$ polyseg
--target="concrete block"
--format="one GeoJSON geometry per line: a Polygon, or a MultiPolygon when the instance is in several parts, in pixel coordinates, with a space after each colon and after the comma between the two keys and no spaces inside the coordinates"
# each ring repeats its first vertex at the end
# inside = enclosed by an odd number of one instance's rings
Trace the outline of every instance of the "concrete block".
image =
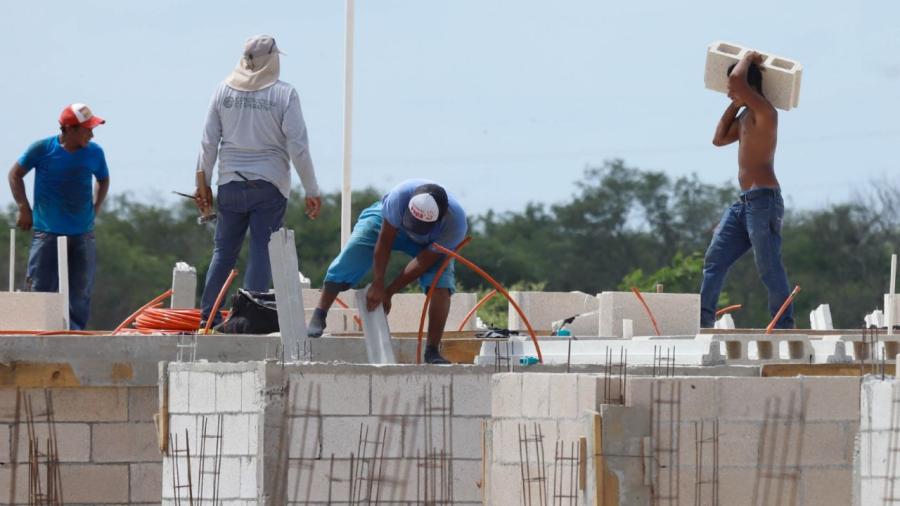
{"type": "Polygon", "coordinates": [[[549,392],[549,413],[556,418],[574,418],[579,416],[578,405],[578,375],[574,374],[555,374],[550,377],[549,392]]]}
{"type": "Polygon", "coordinates": [[[101,465],[89,464],[82,465],[64,465],[60,468],[64,497],[67,504],[123,504],[129,502],[129,466],[124,464],[105,464],[101,465]]]}
{"type": "Polygon", "coordinates": [[[196,307],[196,300],[197,284],[196,269],[184,262],[177,262],[173,270],[173,279],[172,286],[173,294],[170,301],[170,307],[180,309],[190,309],[196,307]]]}
{"type": "Polygon", "coordinates": [[[32,292],[0,292],[0,330],[32,330],[36,331],[55,330],[64,330],[65,327],[62,310],[64,299],[60,293],[32,292]]]}
{"type": "MultiPolygon", "coordinates": [[[[556,420],[512,419],[492,420],[490,433],[492,452],[492,461],[507,464],[519,464],[526,455],[520,453],[520,439],[526,438],[530,440],[527,444],[528,462],[536,462],[536,451],[539,445],[534,440],[538,431],[543,437],[543,441],[540,446],[543,450],[546,462],[551,461],[554,444],[558,437],[556,420]]],[[[521,449],[524,452],[525,446],[521,449]]]]}
{"type": "MultiPolygon", "coordinates": [[[[322,419],[317,417],[298,417],[296,418],[289,418],[288,423],[290,428],[289,432],[285,435],[286,439],[285,444],[288,449],[288,457],[294,459],[317,459],[322,457],[322,441],[324,438],[322,419]]],[[[359,439],[346,434],[329,434],[329,437],[351,439],[356,442],[359,439]]]]}
{"type": "Polygon", "coordinates": [[[385,458],[394,458],[402,456],[403,452],[402,445],[406,437],[413,439],[417,432],[410,428],[420,419],[407,417],[399,418],[356,417],[327,417],[322,419],[322,427],[321,454],[322,458],[329,458],[333,454],[338,458],[349,458],[351,453],[361,458],[359,441],[362,439],[370,442],[364,450],[367,457],[373,456],[376,442],[384,435],[385,448],[384,453],[385,458]]]}
{"type": "Polygon", "coordinates": [[[522,380],[522,416],[528,418],[548,418],[550,415],[550,386],[551,378],[556,374],[548,373],[531,373],[529,374],[524,374],[522,380]]]}
{"type": "Polygon", "coordinates": [[[582,416],[588,411],[598,411],[601,403],[601,385],[599,376],[588,374],[577,374],[578,416],[582,416]]]}
{"type": "Polygon", "coordinates": [[[670,378],[632,377],[628,379],[626,399],[627,405],[641,407],[648,410],[652,408],[654,419],[664,421],[674,420],[684,422],[714,418],[718,415],[717,378],[709,377],[670,378]]]}
{"type": "MultiPolygon", "coordinates": [[[[251,443],[255,449],[258,436],[256,430],[250,430],[258,427],[256,423],[251,424],[251,417],[255,423],[258,415],[242,414],[225,414],[222,418],[223,431],[222,454],[230,456],[250,456],[256,453],[250,453],[251,443]]],[[[207,430],[211,433],[215,433],[215,417],[210,417],[207,422],[207,430]]]]}
{"type": "Polygon", "coordinates": [[[732,315],[726,313],[715,322],[714,328],[719,329],[735,329],[735,324],[732,315]]]}
{"type": "Polygon", "coordinates": [[[449,431],[452,437],[450,439],[450,453],[454,459],[481,459],[483,451],[482,445],[483,439],[482,427],[485,419],[481,418],[453,417],[450,422],[451,426],[449,431]]]}
{"type": "Polygon", "coordinates": [[[0,423],[12,422],[16,421],[16,411],[18,391],[17,387],[0,387],[0,423]]]}
{"type": "MultiPolygon", "coordinates": [[[[659,293],[642,293],[643,298],[653,313],[663,335],[696,335],[699,331],[699,294],[659,293]]],[[[622,338],[622,319],[632,319],[634,336],[655,336],[656,334],[651,321],[644,308],[632,292],[604,292],[598,295],[599,303],[599,335],[622,338]]]]}
{"type": "MultiPolygon", "coordinates": [[[[402,293],[395,295],[392,299],[392,306],[391,311],[387,316],[389,326],[392,332],[418,332],[422,310],[426,296],[424,293],[402,293]]],[[[450,310],[445,327],[445,331],[457,331],[461,322],[470,309],[477,303],[477,293],[456,292],[452,297],[450,310]]],[[[475,330],[475,321],[472,317],[463,330],[475,330]]],[[[347,300],[353,298],[353,294],[342,297],[349,306],[356,307],[357,303],[347,300]]],[[[428,319],[426,314],[425,326],[427,330],[428,319]]]]}
{"type": "Polygon", "coordinates": [[[483,468],[480,458],[477,460],[464,460],[454,459],[452,463],[453,481],[453,498],[455,503],[469,502],[477,504],[482,504],[482,488],[484,479],[482,470],[483,468]]]}
{"type": "Polygon", "coordinates": [[[489,500],[484,502],[493,506],[520,506],[528,503],[526,498],[522,497],[522,486],[513,486],[513,484],[521,484],[521,466],[509,464],[506,465],[494,463],[490,469],[490,493],[489,500]]]}
{"type": "Polygon", "coordinates": [[[437,409],[443,407],[450,409],[452,403],[451,374],[399,373],[397,374],[373,374],[371,379],[372,413],[379,415],[418,415],[423,414],[426,408],[437,409]]]}
{"type": "Polygon", "coordinates": [[[216,376],[215,397],[215,404],[216,412],[220,414],[225,413],[239,413],[242,409],[242,373],[233,373],[231,374],[222,374],[216,376]]]}
{"type": "MultiPolygon", "coordinates": [[[[852,504],[853,488],[853,469],[804,469],[802,483],[802,494],[805,505],[847,505],[852,504]]],[[[880,504],[879,502],[861,504],[880,504]]]]}
{"type": "MultiPolygon", "coordinates": [[[[584,419],[559,419],[557,423],[556,435],[558,440],[565,445],[566,454],[569,454],[570,450],[569,446],[572,442],[577,444],[580,437],[588,437],[591,427],[589,423],[586,423],[584,419]]],[[[557,441],[549,441],[551,455],[557,441]]],[[[552,456],[547,460],[552,461],[552,456]]]]}
{"type": "Polygon", "coordinates": [[[158,387],[128,387],[128,420],[134,422],[153,422],[153,415],[159,411],[158,387]]]}
{"type": "Polygon", "coordinates": [[[509,417],[518,418],[522,416],[522,378],[526,375],[519,373],[505,373],[493,375],[491,379],[491,413],[493,418],[502,418],[509,417]]]}
{"type": "Polygon", "coordinates": [[[92,461],[97,463],[112,462],[158,462],[161,458],[158,448],[157,433],[153,423],[112,423],[108,424],[93,424],[91,434],[91,451],[92,461]]]}
{"type": "Polygon", "coordinates": [[[241,499],[241,485],[244,478],[239,457],[223,457],[221,460],[219,497],[223,499],[241,499]]]}
{"type": "MultiPolygon", "coordinates": [[[[55,423],[55,430],[60,462],[89,462],[91,455],[91,446],[90,425],[82,423],[55,423]]],[[[18,434],[16,462],[28,462],[28,436],[26,427],[23,423],[18,434]]],[[[34,423],[34,429],[38,445],[45,450],[49,433],[47,423],[34,423]]]]}
{"type": "Polygon", "coordinates": [[[456,374],[452,376],[453,398],[453,415],[464,415],[491,416],[491,373],[486,373],[480,374],[456,374]]]}
{"type": "MultiPolygon", "coordinates": [[[[53,406],[53,419],[57,422],[108,422],[127,421],[129,400],[127,388],[123,387],[74,387],[70,388],[57,388],[49,389],[53,406]]],[[[29,389],[23,391],[23,395],[29,395],[35,419],[40,419],[46,415],[45,395],[42,389],[29,389]]]]}
{"type": "Polygon", "coordinates": [[[860,396],[861,382],[859,377],[802,377],[802,384],[806,406],[806,421],[841,421],[858,422],[860,414],[860,396]]]}
{"type": "Polygon", "coordinates": [[[299,272],[295,239],[293,230],[282,228],[271,235],[268,246],[275,290],[279,306],[278,317],[279,325],[285,357],[295,361],[305,357],[307,346],[307,334],[305,314],[303,303],[302,290],[298,274],[299,272]]]}
{"type": "Polygon", "coordinates": [[[184,447],[185,436],[190,442],[191,448],[197,447],[200,417],[191,415],[170,415],[169,422],[169,433],[173,439],[177,437],[178,447],[184,447]]]}
{"type": "Polygon", "coordinates": [[[130,503],[159,503],[161,500],[162,474],[162,464],[158,463],[133,464],[129,465],[130,485],[130,503]]]}
{"type": "MultiPolygon", "coordinates": [[[[331,499],[338,498],[343,499],[350,496],[350,482],[351,470],[350,461],[346,459],[335,459],[333,465],[330,458],[319,460],[288,460],[287,478],[284,489],[287,504],[326,504],[331,499]]],[[[382,500],[388,499],[388,494],[383,494],[382,500]]]]}
{"type": "MultiPolygon", "coordinates": [[[[542,331],[546,332],[551,330],[553,322],[581,314],[597,311],[599,304],[596,297],[582,292],[548,292],[526,291],[513,291],[509,293],[525,314],[535,331],[542,331]]],[[[597,325],[589,318],[575,326],[569,327],[574,335],[597,335],[597,325]]],[[[509,330],[526,330],[527,327],[511,304],[509,304],[508,325],[509,330]]]]}
{"type": "Polygon", "coordinates": [[[189,412],[193,414],[216,413],[216,386],[218,375],[213,372],[190,371],[190,381],[188,386],[189,394],[189,412]]]}
{"type": "MultiPolygon", "coordinates": [[[[244,499],[263,499],[264,495],[259,488],[257,477],[258,466],[259,460],[253,456],[249,458],[243,458],[239,459],[241,482],[239,496],[244,499]]],[[[258,504],[255,500],[252,504],[258,504]]]]}
{"type": "Polygon", "coordinates": [[[719,417],[723,420],[764,420],[768,417],[792,418],[799,419],[802,415],[802,381],[797,378],[719,378],[719,417]]]}
{"type": "Polygon", "coordinates": [[[168,385],[169,391],[168,395],[169,409],[170,413],[177,414],[190,413],[190,408],[189,401],[190,371],[170,371],[168,385]]]}
{"type": "Polygon", "coordinates": [[[241,400],[241,411],[251,413],[259,412],[264,404],[262,398],[262,388],[260,376],[255,372],[246,372],[241,374],[242,389],[241,400]]]}
{"type": "MultiPolygon", "coordinates": [[[[758,50],[763,56],[762,66],[765,71],[763,75],[763,93],[770,102],[777,108],[787,111],[798,106],[802,72],[802,67],[798,62],[758,50]]],[[[727,70],[730,65],[738,62],[749,49],[736,44],[720,41],[716,41],[709,45],[707,53],[704,81],[706,88],[721,92],[726,94],[728,77],[727,70]]]]}

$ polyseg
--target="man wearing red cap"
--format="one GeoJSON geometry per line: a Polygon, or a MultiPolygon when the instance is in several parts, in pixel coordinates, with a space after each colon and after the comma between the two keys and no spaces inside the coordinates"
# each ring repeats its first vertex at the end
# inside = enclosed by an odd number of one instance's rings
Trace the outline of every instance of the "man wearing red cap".
{"type": "Polygon", "coordinates": [[[106,123],[103,119],[94,115],[86,105],[77,103],[66,107],[59,116],[60,134],[33,143],[11,168],[8,178],[13,197],[18,207],[17,226],[23,230],[33,230],[26,281],[27,288],[39,292],[58,292],[57,241],[58,236],[66,236],[68,246],[70,328],[77,330],[85,328],[90,314],[90,304],[96,264],[96,252],[94,234],[94,219],[104,200],[109,188],[109,173],[103,149],[92,141],[94,127],[106,123]],[[24,178],[31,169],[35,169],[34,204],[32,209],[26,194],[24,178]]]}

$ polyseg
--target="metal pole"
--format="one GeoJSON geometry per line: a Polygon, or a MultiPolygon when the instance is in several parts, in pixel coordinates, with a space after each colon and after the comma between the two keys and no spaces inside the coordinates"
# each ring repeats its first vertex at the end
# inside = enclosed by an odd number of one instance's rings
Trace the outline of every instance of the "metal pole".
{"type": "Polygon", "coordinates": [[[343,152],[343,169],[341,207],[341,247],[345,246],[349,239],[351,228],[351,195],[352,155],[352,123],[353,71],[354,22],[355,0],[346,0],[345,54],[344,99],[343,152]]]}
{"type": "Polygon", "coordinates": [[[16,228],[10,228],[10,242],[9,249],[10,253],[9,258],[9,292],[14,292],[14,282],[15,260],[15,240],[16,228]]]}
{"type": "Polygon", "coordinates": [[[896,305],[894,300],[895,294],[895,288],[897,268],[897,254],[892,254],[891,261],[891,274],[889,286],[890,286],[888,301],[889,303],[885,309],[887,324],[887,335],[893,335],[893,328],[896,319],[895,310],[896,305]]]}

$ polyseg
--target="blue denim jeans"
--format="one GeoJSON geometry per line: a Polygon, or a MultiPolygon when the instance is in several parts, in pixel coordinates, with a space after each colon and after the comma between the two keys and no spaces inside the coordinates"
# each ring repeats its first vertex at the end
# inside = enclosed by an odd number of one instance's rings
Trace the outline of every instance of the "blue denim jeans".
{"type": "MultiPolygon", "coordinates": [[[[271,234],[283,226],[287,200],[273,184],[262,180],[230,182],[218,188],[216,229],[214,250],[201,299],[201,312],[204,319],[208,318],[217,296],[230,272],[235,267],[248,227],[250,232],[250,244],[248,264],[244,276],[243,288],[253,291],[267,291],[270,287],[272,278],[268,247],[271,234]]],[[[216,322],[221,318],[215,315],[216,322]]]]}
{"type": "MultiPolygon", "coordinates": [[[[90,314],[90,306],[96,268],[96,248],[94,232],[89,232],[75,236],[67,236],[67,255],[68,261],[70,328],[74,330],[81,330],[86,327],[90,314]]],[[[27,272],[27,284],[32,292],[55,292],[59,291],[57,239],[61,235],[34,230],[30,251],[27,272]]]]}
{"type": "MultiPolygon", "coordinates": [[[[373,268],[374,248],[383,225],[382,203],[379,201],[365,209],[360,215],[345,246],[330,265],[326,273],[324,285],[327,289],[340,291],[355,286],[373,268]]],[[[399,230],[392,246],[392,251],[401,251],[414,258],[428,246],[412,241],[404,231],[399,230]]],[[[455,261],[450,261],[437,284],[437,288],[448,288],[452,294],[455,290],[455,261]]],[[[437,260],[419,278],[419,283],[423,292],[427,292],[442,262],[437,260]]]]}
{"type": "MultiPolygon", "coordinates": [[[[768,292],[768,307],[773,318],[791,292],[781,256],[782,239],[781,234],[784,206],[780,191],[775,189],[757,189],[743,192],[739,200],[729,207],[723,215],[706,253],[700,292],[701,312],[701,327],[709,328],[714,326],[718,299],[728,270],[743,254],[752,249],[758,273],[768,292]]],[[[776,324],[776,328],[794,328],[793,305],[790,305],[776,324]]]]}

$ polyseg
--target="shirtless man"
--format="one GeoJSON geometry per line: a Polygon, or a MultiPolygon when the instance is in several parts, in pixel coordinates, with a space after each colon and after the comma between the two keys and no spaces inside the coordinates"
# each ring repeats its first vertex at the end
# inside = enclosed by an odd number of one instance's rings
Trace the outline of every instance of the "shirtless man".
{"type": "MultiPolygon", "coordinates": [[[[779,184],[774,172],[774,158],[777,141],[777,111],[762,93],[762,55],[750,50],[737,64],[728,69],[728,96],[732,101],[720,119],[713,140],[714,146],[724,146],[739,141],[738,160],[739,168],[738,179],[741,190],[740,199],[725,211],[717,227],[705,256],[701,289],[701,328],[714,327],[716,309],[720,292],[728,270],[744,254],[752,248],[758,272],[768,292],[768,307],[773,318],[791,292],[781,257],[781,231],[784,207],[779,184]]],[[[793,307],[789,306],[776,324],[776,328],[794,328],[793,307]]]]}

